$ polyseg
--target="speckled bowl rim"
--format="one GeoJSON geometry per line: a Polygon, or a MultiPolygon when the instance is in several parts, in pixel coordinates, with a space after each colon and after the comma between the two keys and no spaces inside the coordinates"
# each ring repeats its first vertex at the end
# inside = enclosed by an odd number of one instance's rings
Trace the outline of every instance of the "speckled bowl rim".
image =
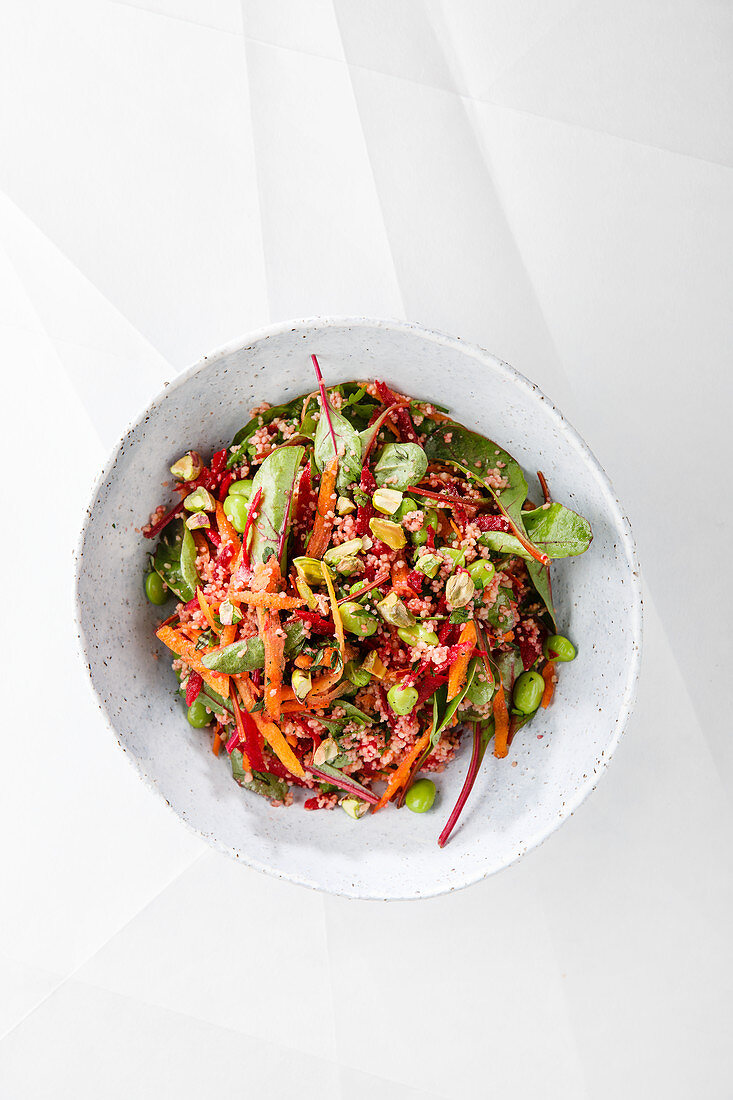
{"type": "Polygon", "coordinates": [[[627,726],[635,702],[641,666],[643,633],[643,600],[639,559],[631,526],[605,470],[575,428],[537,385],[510,365],[480,346],[415,322],[364,317],[334,316],[295,319],[269,325],[226,343],[184,370],[162,388],[137,417],[131,419],[114,447],[92,489],[74,554],[74,602],[78,649],[87,671],[87,682],[105,721],[126,758],[144,784],[181,824],[200,840],[244,865],[285,881],[319,891],[359,900],[392,901],[430,898],[464,889],[512,865],[545,842],[579,807],[596,787],[600,777],[605,771],[627,726]],[[376,328],[414,334],[439,346],[457,349],[505,377],[509,382],[543,402],[547,411],[608,490],[615,525],[631,565],[630,583],[634,598],[630,626],[633,645],[620,707],[614,721],[614,730],[592,779],[577,788],[574,797],[566,802],[562,815],[538,831],[520,852],[509,853],[505,864],[469,875],[458,885],[441,885],[420,893],[386,897],[349,888],[346,884],[340,889],[320,884],[312,878],[278,870],[204,833],[178,813],[146,773],[137,757],[125,749],[92,680],[79,589],[83,547],[94,503],[111,474],[119,452],[130,436],[166,398],[212,362],[253,346],[266,339],[301,329],[334,328],[376,328]]]}

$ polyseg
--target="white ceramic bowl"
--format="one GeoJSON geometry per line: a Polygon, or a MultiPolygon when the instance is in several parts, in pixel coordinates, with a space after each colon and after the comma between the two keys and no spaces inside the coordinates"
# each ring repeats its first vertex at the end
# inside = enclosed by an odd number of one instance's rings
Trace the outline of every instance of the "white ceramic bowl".
{"type": "Polygon", "coordinates": [[[641,599],[638,567],[630,528],[605,473],[578,435],[536,386],[482,349],[410,324],[362,319],[320,319],[277,325],[207,357],[165,389],[124,435],[96,486],[81,535],[77,566],[77,604],[81,643],[95,692],[119,743],[148,785],[198,834],[245,864],[297,883],[352,897],[386,899],[427,897],[462,887],[505,867],[546,838],[589,794],[617,744],[632,705],[640,660],[641,599]],[[277,809],[233,783],[226,757],[214,758],[208,733],[190,727],[176,699],[166,650],[158,661],[154,627],[162,614],[144,599],[142,577],[151,548],[138,532],[150,513],[168,495],[161,488],[173,460],[190,447],[206,454],[229,442],[257,402],[279,403],[314,387],[309,353],[317,353],[327,383],[379,376],[410,394],[449,405],[456,419],[502,443],[529,473],[542,468],[555,498],[588,517],[595,537],[587,554],[552,566],[560,629],[577,643],[578,659],[562,667],[554,705],[518,735],[506,760],[498,761],[488,753],[463,816],[445,850],[436,841],[462,784],[469,753],[467,743],[448,770],[437,778],[439,792],[433,811],[421,816],[389,807],[356,823],[342,812],[308,812],[299,807],[277,809]]]}

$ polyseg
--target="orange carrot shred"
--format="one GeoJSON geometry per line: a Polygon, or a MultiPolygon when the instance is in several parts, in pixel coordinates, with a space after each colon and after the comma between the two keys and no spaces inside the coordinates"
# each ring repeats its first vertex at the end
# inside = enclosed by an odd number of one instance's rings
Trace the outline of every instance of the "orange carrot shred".
{"type": "Polygon", "coordinates": [[[229,681],[229,676],[209,670],[201,662],[202,651],[196,649],[194,644],[179,631],[169,626],[161,626],[156,633],[160,641],[186,662],[189,666],[200,674],[205,683],[222,696],[228,699],[230,690],[229,681]]]}
{"type": "Polygon", "coordinates": [[[541,702],[542,707],[546,709],[550,706],[555,690],[555,665],[553,661],[548,661],[542,670],[542,674],[545,684],[545,686],[541,702]]]}
{"type": "Polygon", "coordinates": [[[220,631],[213,616],[212,610],[200,587],[197,587],[196,594],[199,605],[212,631],[218,635],[220,631]]]}
{"type": "Polygon", "coordinates": [[[244,591],[239,596],[240,602],[249,606],[274,610],[288,610],[303,607],[305,601],[297,597],[290,596],[284,593],[276,592],[266,592],[244,591]]]}
{"type": "Polygon", "coordinates": [[[412,765],[427,747],[430,741],[431,731],[429,727],[395,770],[390,777],[385,791],[372,810],[376,812],[389,802],[409,777],[412,765]]]}
{"type": "Polygon", "coordinates": [[[217,501],[216,504],[216,518],[218,530],[222,541],[233,544],[236,553],[238,553],[241,547],[241,543],[238,534],[227,518],[224,511],[223,505],[217,501]]]}
{"type": "Polygon", "coordinates": [[[328,548],[330,541],[335,515],[335,490],[338,467],[338,457],[334,457],[322,474],[317,504],[317,512],[307,549],[308,556],[320,559],[328,548]]]}
{"type": "Polygon", "coordinates": [[[450,666],[447,693],[447,701],[452,700],[458,694],[465,681],[472,650],[477,640],[477,634],[475,625],[473,621],[465,623],[460,633],[458,644],[466,645],[465,651],[459,654],[450,666]]]}
{"type": "Polygon", "coordinates": [[[221,745],[221,739],[218,729],[214,736],[212,746],[212,751],[215,756],[219,756],[221,745]]]}
{"type": "Polygon", "coordinates": [[[492,706],[495,724],[494,749],[494,755],[497,759],[506,757],[508,750],[509,718],[503,685],[499,680],[497,690],[494,696],[492,706]]]}

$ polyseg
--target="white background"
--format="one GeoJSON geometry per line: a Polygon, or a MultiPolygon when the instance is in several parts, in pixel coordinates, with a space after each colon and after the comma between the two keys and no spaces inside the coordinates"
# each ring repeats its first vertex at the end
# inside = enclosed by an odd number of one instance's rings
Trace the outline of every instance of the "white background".
{"type": "Polygon", "coordinates": [[[731,1097],[731,786],[730,501],[733,8],[722,0],[72,0],[4,0],[0,27],[0,346],[3,377],[3,714],[0,815],[3,899],[0,963],[0,1097],[5,1098],[273,1097],[426,1100],[466,1097],[561,1098],[731,1097]],[[635,527],[646,583],[644,668],[637,710],[608,775],[572,821],[517,866],[456,896],[405,904],[356,903],[305,891],[254,873],[212,852],[145,791],[102,723],[76,655],[70,558],[93,479],[128,420],[177,372],[216,346],[269,322],[317,313],[406,317],[478,342],[534,379],[560,405],[606,467],[635,527]]]}

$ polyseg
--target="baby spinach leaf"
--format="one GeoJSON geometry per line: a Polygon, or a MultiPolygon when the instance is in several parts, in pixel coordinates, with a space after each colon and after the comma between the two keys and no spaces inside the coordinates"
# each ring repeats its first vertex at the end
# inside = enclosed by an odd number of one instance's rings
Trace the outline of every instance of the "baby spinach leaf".
{"type": "Polygon", "coordinates": [[[487,613],[487,618],[493,627],[506,631],[510,630],[512,617],[509,608],[510,604],[514,598],[513,588],[499,586],[495,602],[489,606],[487,613]]]}
{"type": "Polygon", "coordinates": [[[440,425],[425,441],[425,450],[429,462],[441,462],[453,465],[485,487],[511,519],[523,530],[521,508],[527,496],[527,483],[521,468],[511,455],[494,442],[454,422],[447,422],[440,425]],[[497,477],[507,482],[504,488],[494,488],[497,477]]]}
{"type": "MultiPolygon", "coordinates": [[[[362,442],[359,433],[345,417],[331,407],[330,414],[339,454],[339,465],[337,486],[341,491],[353,482],[358,482],[361,474],[362,442]]],[[[327,415],[322,407],[314,439],[314,459],[317,470],[321,473],[333,459],[335,452],[327,415]]]]}
{"type": "Polygon", "coordinates": [[[289,529],[295,487],[300,465],[306,450],[301,445],[277,449],[267,457],[257,471],[253,480],[251,498],[261,489],[262,497],[257,510],[257,518],[253,526],[254,530],[250,545],[250,557],[253,563],[263,562],[282,546],[280,565],[284,567],[287,537],[281,540],[281,534],[289,529]]]}
{"type": "Polygon", "coordinates": [[[282,801],[287,797],[288,787],[286,782],[266,772],[253,771],[250,778],[243,766],[243,757],[240,750],[234,748],[230,758],[233,777],[239,785],[255,793],[272,800],[282,801]]]}
{"type": "Polygon", "coordinates": [[[579,555],[587,550],[593,537],[590,525],[584,517],[558,503],[553,503],[546,507],[523,512],[523,520],[528,536],[536,546],[553,559],[579,555]]]}
{"type": "Polygon", "coordinates": [[[534,560],[515,535],[508,532],[494,531],[490,531],[480,536],[479,542],[487,547],[496,553],[507,554],[514,556],[519,556],[528,560],[534,560]]]}
{"type": "Polygon", "coordinates": [[[232,446],[238,446],[248,440],[261,425],[267,425],[275,419],[279,419],[300,421],[305,396],[302,395],[287,403],[271,407],[251,419],[237,432],[232,441],[232,446]]]}
{"type": "Polygon", "coordinates": [[[383,449],[374,469],[374,476],[378,486],[385,486],[401,491],[406,490],[409,486],[418,484],[427,471],[428,460],[425,451],[417,444],[408,442],[388,443],[383,449]]]}
{"type": "Polygon", "coordinates": [[[194,598],[198,578],[195,568],[196,547],[191,533],[181,520],[176,520],[169,524],[159,542],[152,560],[153,567],[180,601],[187,602],[194,598]]]}
{"type": "Polygon", "coordinates": [[[549,568],[549,566],[543,566],[534,560],[527,563],[528,573],[537,592],[544,604],[550,616],[553,626],[556,627],[556,615],[552,595],[549,568]]]}
{"type": "Polygon", "coordinates": [[[347,717],[361,725],[369,725],[374,721],[373,718],[352,704],[341,699],[340,704],[344,710],[347,717]]]}

